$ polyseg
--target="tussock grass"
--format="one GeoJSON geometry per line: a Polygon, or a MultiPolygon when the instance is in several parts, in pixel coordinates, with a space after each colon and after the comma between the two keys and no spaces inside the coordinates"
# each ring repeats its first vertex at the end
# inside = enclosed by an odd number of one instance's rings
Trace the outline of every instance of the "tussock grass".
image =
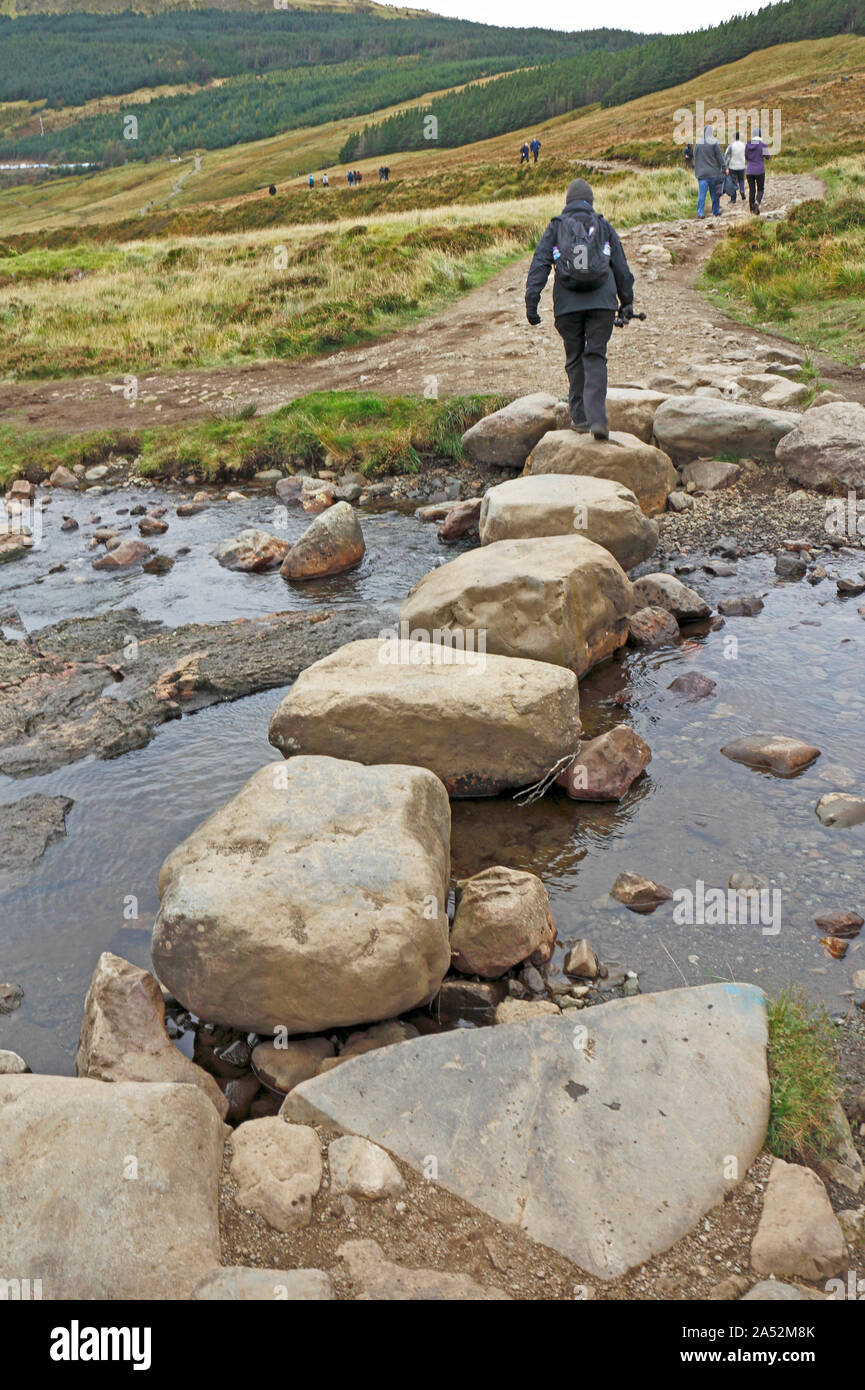
{"type": "MultiPolygon", "coordinates": [[[[561,209],[564,190],[501,202],[453,205],[359,219],[203,237],[183,237],[118,244],[83,243],[62,249],[0,247],[0,328],[4,340],[3,365],[9,376],[21,378],[211,366],[268,359],[298,360],[354,344],[371,341],[445,305],[533,248],[551,215],[561,209]]],[[[681,170],[660,170],[596,180],[596,206],[619,226],[683,215],[692,202],[690,181],[681,170]]]]}
{"type": "Polygon", "coordinates": [[[272,467],[288,472],[320,467],[326,459],[341,470],[355,469],[369,476],[416,472],[426,458],[463,463],[461,434],[480,418],[507,403],[507,396],[475,395],[436,401],[417,396],[383,397],[376,394],[346,391],[309,393],[270,415],[259,417],[243,406],[219,418],[182,426],[147,429],[136,434],[104,432],[75,436],[25,435],[10,426],[0,426],[0,480],[6,482],[22,473],[37,482],[60,464],[72,469],[77,463],[88,467],[114,456],[133,457],[142,476],[173,478],[193,474],[202,481],[241,479],[272,467]]]}
{"type": "Polygon", "coordinates": [[[834,1025],[823,1007],[814,1006],[800,988],[790,988],[768,1005],[769,1043],[768,1053],[771,1088],[770,1118],[766,1144],[772,1153],[783,1159],[799,1158],[807,1162],[823,1156],[831,1147],[832,1131],[831,1110],[841,1091],[836,1061],[834,1025]]]}
{"type": "Polygon", "coordinates": [[[793,209],[783,223],[765,223],[756,218],[734,229],[714,250],[705,270],[704,287],[730,311],[747,321],[780,328],[786,336],[854,365],[865,360],[865,156],[853,156],[840,160],[824,172],[829,192],[826,199],[806,202],[793,209]]]}

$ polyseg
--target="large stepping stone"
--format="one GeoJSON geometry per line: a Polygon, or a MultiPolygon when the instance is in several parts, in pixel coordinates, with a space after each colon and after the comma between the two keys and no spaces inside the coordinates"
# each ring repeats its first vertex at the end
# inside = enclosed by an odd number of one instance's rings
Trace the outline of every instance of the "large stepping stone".
{"type": "Polygon", "coordinates": [[[165,860],[159,878],[161,907],[154,926],[152,956],[157,976],[188,1009],[207,1021],[261,1033],[306,1033],[393,1017],[434,997],[450,962],[446,905],[449,875],[450,807],[444,784],[425,768],[398,766],[367,767],[333,758],[303,756],[259,769],[230,801],[208,818],[165,860]]]}
{"type": "Polygon", "coordinates": [[[322,1121],[372,1140],[427,1174],[436,1160],[438,1182],[500,1221],[521,1226],[531,1237],[561,1252],[596,1278],[615,1278],[674,1244],[744,1176],[763,1144],[769,1111],[764,995],[753,986],[715,984],[620,1000],[582,1012],[577,1022],[566,1016],[424,1037],[349,1062],[294,1089],[282,1107],[283,1117],[305,1123],[322,1121]]]}
{"type": "Polygon", "coordinates": [[[42,1281],[43,1300],[187,1299],[205,1272],[219,1265],[218,1188],[225,1129],[211,1101],[193,1084],[109,1082],[87,1079],[34,1075],[0,1076],[0,1277],[42,1281]]]}
{"type": "Polygon", "coordinates": [[[541,779],[559,760],[579,748],[580,734],[578,683],[573,672],[544,662],[450,649],[439,643],[415,642],[395,636],[391,639],[358,641],[346,645],[304,670],[274,713],[269,730],[270,742],[288,757],[298,753],[327,755],[367,764],[411,764],[429,769],[441,778],[451,796],[489,796],[511,787],[524,787],[541,779]]]}
{"type": "MultiPolygon", "coordinates": [[[[646,442],[650,442],[652,437],[654,415],[658,407],[667,397],[667,393],[636,387],[608,387],[606,399],[607,416],[610,430],[629,433],[646,442]]],[[[559,403],[556,422],[557,428],[569,428],[570,414],[567,401],[559,403]]]]}
{"type": "Polygon", "coordinates": [[[643,513],[634,494],[620,483],[589,476],[547,474],[513,479],[491,488],[484,497],[481,506],[479,527],[482,546],[504,540],[580,534],[609,550],[624,570],[630,570],[653,554],[657,546],[658,528],[643,513]]]}
{"type": "Polygon", "coordinates": [[[467,456],[474,463],[499,467],[520,468],[540,438],[555,426],[556,398],[545,392],[538,392],[518,399],[502,409],[483,418],[463,434],[461,442],[467,456]]]}
{"type": "Polygon", "coordinates": [[[838,402],[824,405],[815,405],[800,417],[795,429],[786,434],[777,446],[776,455],[788,477],[812,489],[834,488],[865,489],[865,406],[854,402],[838,402]]]}
{"type": "Polygon", "coordinates": [[[489,653],[549,662],[572,669],[578,676],[626,644],[633,586],[608,550],[579,535],[497,542],[468,552],[428,573],[410,592],[400,610],[399,619],[427,641],[436,633],[474,633],[475,650],[482,644],[489,653]]]}
{"type": "Polygon", "coordinates": [[[710,397],[672,396],[657,409],[654,420],[654,433],[659,445],[677,460],[720,453],[726,455],[771,460],[781,439],[798,425],[802,417],[795,412],[710,397]]]}
{"type": "Polygon", "coordinates": [[[664,510],[668,496],[677,486],[677,474],[667,454],[631,434],[614,430],[607,441],[596,441],[591,434],[582,434],[570,429],[548,432],[531,453],[526,465],[526,474],[573,474],[610,480],[621,484],[635,494],[643,510],[648,516],[664,510]]]}

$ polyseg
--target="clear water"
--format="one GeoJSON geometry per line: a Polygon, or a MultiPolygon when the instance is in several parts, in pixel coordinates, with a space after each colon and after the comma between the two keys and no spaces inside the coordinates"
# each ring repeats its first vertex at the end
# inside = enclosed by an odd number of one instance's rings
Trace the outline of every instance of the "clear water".
{"type": "MultiPolygon", "coordinates": [[[[838,1012],[850,1003],[852,970],[865,967],[862,942],[853,941],[844,961],[824,954],[812,916],[817,909],[865,907],[865,827],[828,831],[813,814],[819,796],[834,789],[865,793],[865,627],[856,600],[838,600],[833,585],[776,584],[769,558],[740,561],[736,578],[691,577],[713,602],[728,593],[764,592],[765,610],[755,618],[730,619],[720,631],[695,630],[678,648],[648,653],[628,651],[581,682],[582,716],[587,737],[627,720],[653,748],[651,767],[619,806],[571,802],[558,789],[525,809],[509,797],[453,804],[453,874],[460,877],[496,862],[534,870],[547,884],[561,942],[553,966],[560,965],[565,942],[586,935],[604,961],[635,969],[645,991],[719,979],[751,980],[773,991],[796,980],[838,1012]],[[775,936],[754,925],[688,925],[675,921],[676,903],[666,903],[650,916],[631,914],[607,895],[617,875],[625,868],[645,874],[672,889],[725,886],[734,871],[754,871],[780,892],[781,928],[775,936]],[[822,758],[795,780],[778,779],[730,762],[718,750],[734,736],[767,730],[799,736],[821,747],[822,758]],[[690,704],[666,689],[683,670],[698,670],[718,681],[716,697],[690,704]]],[[[26,992],[21,1009],[0,1019],[0,1046],[19,1050],[37,1071],[71,1072],[86,985],[98,955],[107,948],[146,967],[159,866],[168,852],[274,754],[267,742],[267,720],[284,692],[272,691],[206,710],[162,727],[148,747],[111,762],[89,760],[38,778],[0,781],[0,800],[11,801],[35,791],[72,796],[67,839],[52,844],[26,887],[0,900],[0,981],[18,981],[26,992]]],[[[197,517],[172,523],[159,549],[191,548],[168,576],[107,578],[92,570],[83,531],[59,534],[60,499],[47,512],[44,543],[30,558],[0,570],[0,602],[15,605],[29,627],[125,604],[172,624],[366,601],[393,617],[405,592],[424,572],[454,554],[436,541],[435,528],[393,509],[363,515],[368,555],[357,573],[299,589],[275,575],[239,575],[220,569],[210,555],[218,540],[250,524],[273,529],[273,501],[264,497],[217,505],[197,517]],[[58,561],[70,565],[64,574],[47,574],[58,561]]],[[[132,492],[63,500],[63,512],[101,515],[104,525],[139,498],[132,492]]],[[[296,509],[282,515],[290,540],[309,519],[296,509]]],[[[165,501],[149,489],[142,500],[165,501]]]]}

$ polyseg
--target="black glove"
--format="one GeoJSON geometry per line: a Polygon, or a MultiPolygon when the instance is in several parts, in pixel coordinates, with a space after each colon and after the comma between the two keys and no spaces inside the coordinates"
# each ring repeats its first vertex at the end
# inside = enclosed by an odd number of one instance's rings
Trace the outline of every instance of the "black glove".
{"type": "Polygon", "coordinates": [[[536,309],[532,311],[527,305],[526,314],[528,323],[532,326],[538,326],[541,322],[541,318],[536,309]]]}
{"type": "Polygon", "coordinates": [[[620,309],[620,316],[624,322],[630,321],[634,316],[634,311],[633,304],[628,304],[626,305],[622,305],[620,309]]]}

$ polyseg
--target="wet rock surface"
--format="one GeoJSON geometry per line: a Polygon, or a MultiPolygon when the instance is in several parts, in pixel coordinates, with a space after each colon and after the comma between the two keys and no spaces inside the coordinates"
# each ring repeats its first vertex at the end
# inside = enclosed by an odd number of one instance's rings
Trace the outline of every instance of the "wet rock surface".
{"type": "Polygon", "coordinates": [[[30,641],[0,645],[0,773],[15,777],[37,775],[93,754],[107,759],[147,744],[158,725],[212,704],[287,684],[304,668],[347,640],[379,631],[382,623],[373,612],[345,608],[304,613],[276,613],[264,618],[166,628],[157,622],[143,619],[135,609],[119,609],[100,616],[72,619],[40,629],[30,641]]]}

